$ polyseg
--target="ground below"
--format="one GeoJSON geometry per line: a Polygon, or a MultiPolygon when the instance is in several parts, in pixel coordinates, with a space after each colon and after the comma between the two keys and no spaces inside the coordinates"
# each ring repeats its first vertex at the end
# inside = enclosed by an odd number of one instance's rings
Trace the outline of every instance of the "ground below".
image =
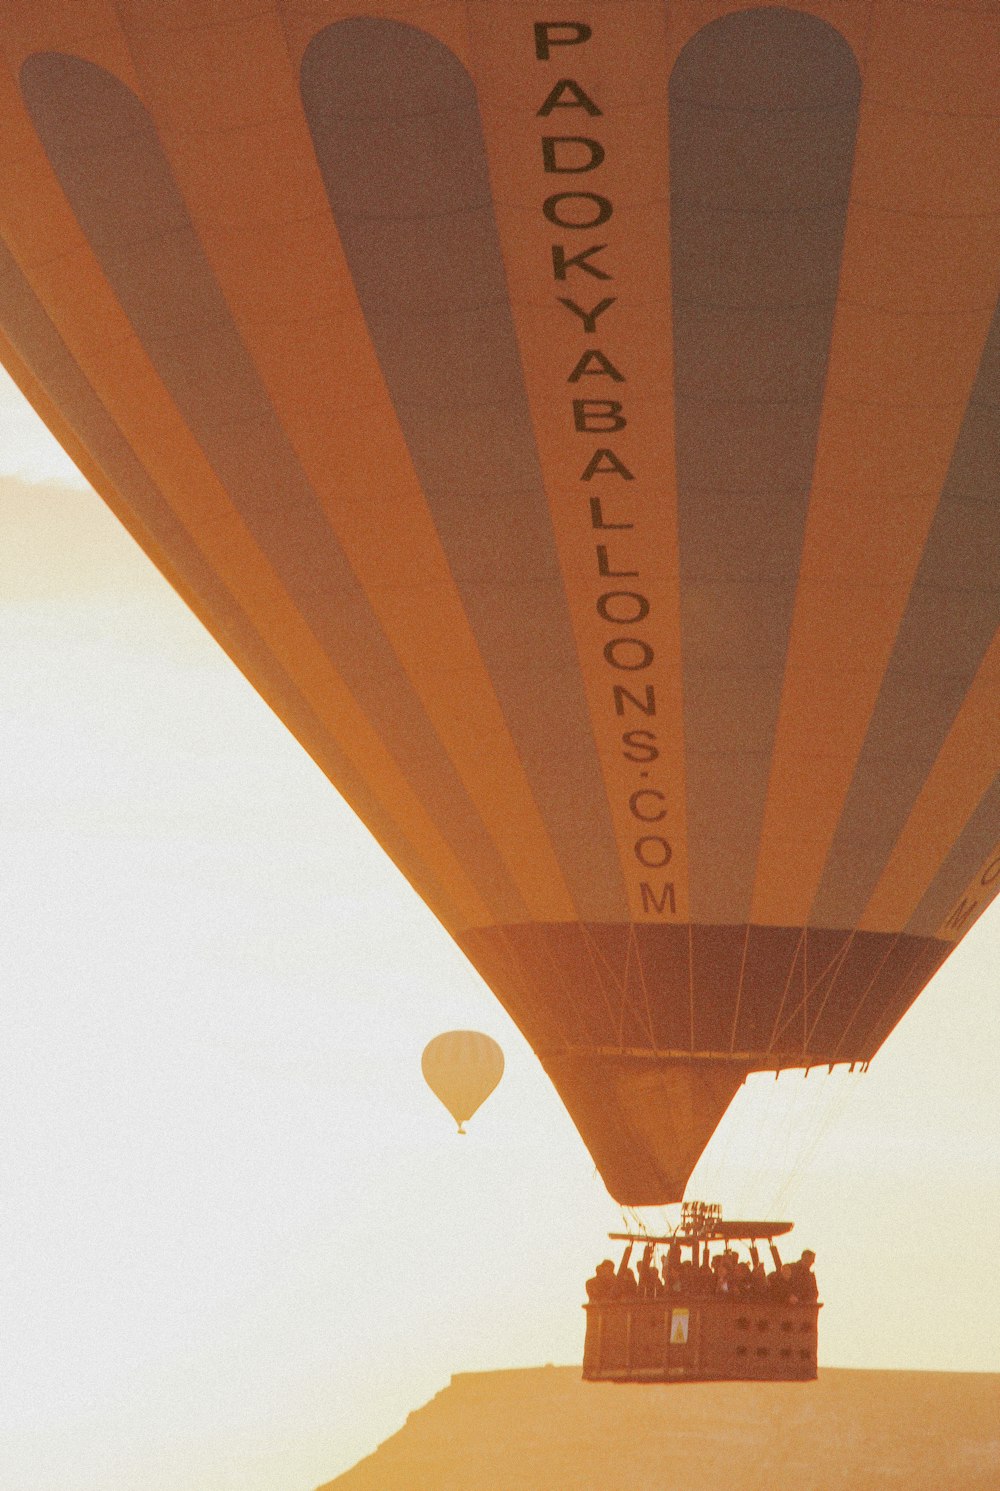
{"type": "Polygon", "coordinates": [[[458,1375],[374,1452],[321,1491],[889,1491],[1000,1491],[1000,1375],[826,1369],[812,1384],[691,1384],[651,1387],[584,1384],[576,1367],[544,1368],[458,1375]]]}

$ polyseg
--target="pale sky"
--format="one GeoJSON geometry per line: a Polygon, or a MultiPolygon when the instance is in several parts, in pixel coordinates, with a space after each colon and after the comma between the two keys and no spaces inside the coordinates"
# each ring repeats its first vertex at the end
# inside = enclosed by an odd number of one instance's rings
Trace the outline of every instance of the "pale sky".
{"type": "MultiPolygon", "coordinates": [[[[332,788],[83,482],[0,374],[0,1487],[22,1491],[308,1491],[370,1451],[456,1372],[581,1359],[583,1280],[622,1221],[546,1077],[497,1002],[332,788]],[[508,1059],[504,1081],[461,1138],[420,1077],[420,1050],[436,1032],[477,1027],[499,1039],[508,1059]]],[[[983,917],[863,1075],[756,1077],[743,1089],[690,1189],[734,1213],[778,1209],[797,1224],[789,1248],[814,1247],[821,1288],[820,1365],[1000,1371],[1000,1305],[995,1279],[1000,1217],[1000,905],[983,917]]]]}

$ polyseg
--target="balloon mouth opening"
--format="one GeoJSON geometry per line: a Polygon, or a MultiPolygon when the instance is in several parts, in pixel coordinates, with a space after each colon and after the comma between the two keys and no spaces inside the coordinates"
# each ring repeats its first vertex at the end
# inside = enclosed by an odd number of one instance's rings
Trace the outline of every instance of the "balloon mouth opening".
{"type": "Polygon", "coordinates": [[[466,1136],[466,1131],[463,1124],[459,1122],[457,1129],[457,1134],[462,1136],[466,1136]]]}

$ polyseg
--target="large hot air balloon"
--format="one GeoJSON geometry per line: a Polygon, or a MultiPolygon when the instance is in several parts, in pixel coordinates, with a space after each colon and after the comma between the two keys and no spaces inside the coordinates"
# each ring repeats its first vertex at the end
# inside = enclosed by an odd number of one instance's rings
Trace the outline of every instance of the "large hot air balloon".
{"type": "Polygon", "coordinates": [[[83,472],[328,775],[485,978],[538,1053],[615,1198],[632,1205],[673,1200],[748,1071],[868,1060],[1000,886],[1000,639],[1000,19],[993,5],[811,0],[808,10],[707,0],[585,0],[551,14],[512,3],[194,0],[9,0],[3,21],[0,306],[3,361],[83,472]]]}
{"type": "Polygon", "coordinates": [[[460,1134],[465,1134],[464,1125],[496,1088],[505,1070],[502,1050],[496,1041],[481,1032],[460,1030],[442,1033],[431,1040],[422,1052],[421,1065],[425,1081],[455,1120],[460,1134]]]}

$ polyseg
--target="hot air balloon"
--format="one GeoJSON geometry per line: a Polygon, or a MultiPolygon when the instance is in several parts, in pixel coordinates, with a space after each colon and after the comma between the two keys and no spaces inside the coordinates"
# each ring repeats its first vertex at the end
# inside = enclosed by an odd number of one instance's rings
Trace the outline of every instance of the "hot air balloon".
{"type": "Polygon", "coordinates": [[[425,1081],[457,1123],[459,1135],[466,1132],[464,1126],[498,1085],[504,1070],[504,1059],[502,1050],[496,1041],[481,1032],[460,1030],[442,1033],[430,1041],[422,1053],[421,1066],[425,1081]]]}
{"type": "Polygon", "coordinates": [[[475,965],[537,1052],[615,1199],[635,1205],[674,1201],[736,1090],[750,1071],[867,1062],[999,888],[1000,473],[1000,19],[992,7],[904,4],[742,8],[725,0],[584,0],[550,22],[506,1],[419,3],[205,0],[34,0],[5,9],[1,123],[0,356],[85,475],[329,777],[475,965]]]}

